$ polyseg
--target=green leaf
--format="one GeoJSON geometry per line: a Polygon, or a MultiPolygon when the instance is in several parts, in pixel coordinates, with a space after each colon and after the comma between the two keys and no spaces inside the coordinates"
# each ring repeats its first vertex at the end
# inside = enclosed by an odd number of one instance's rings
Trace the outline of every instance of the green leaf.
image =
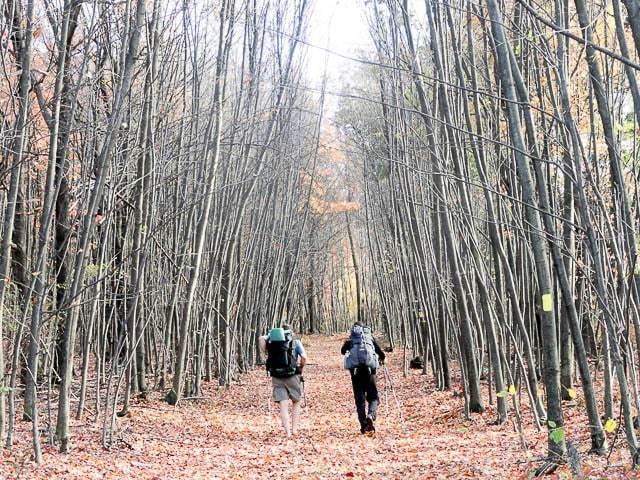
{"type": "Polygon", "coordinates": [[[0,386],[0,394],[9,393],[13,390],[11,387],[5,386],[0,386]]]}
{"type": "Polygon", "coordinates": [[[615,431],[617,424],[618,423],[614,420],[610,418],[605,422],[604,428],[606,432],[611,433],[615,431]]]}
{"type": "Polygon", "coordinates": [[[511,395],[515,395],[516,393],[516,389],[514,385],[510,385],[508,390],[508,394],[511,395]]]}
{"type": "Polygon", "coordinates": [[[575,399],[577,397],[577,393],[573,389],[569,388],[570,389],[567,389],[568,394],[571,399],[575,399]]]}
{"type": "Polygon", "coordinates": [[[548,426],[551,428],[556,428],[556,426],[557,426],[555,422],[551,420],[548,421],[548,426]]]}
{"type": "Polygon", "coordinates": [[[550,429],[549,436],[554,443],[558,444],[562,442],[564,440],[565,436],[563,427],[558,427],[560,428],[555,428],[551,430],[550,429]]]}
{"type": "Polygon", "coordinates": [[[85,276],[88,278],[93,278],[97,276],[99,272],[99,267],[97,264],[93,263],[89,263],[85,268],[85,276]]]}
{"type": "Polygon", "coordinates": [[[501,390],[503,391],[497,392],[496,396],[500,398],[503,398],[507,396],[507,392],[505,390],[501,390]]]}
{"type": "Polygon", "coordinates": [[[460,427],[459,429],[458,427],[458,432],[461,433],[465,433],[469,432],[469,429],[466,427],[460,427]]]}

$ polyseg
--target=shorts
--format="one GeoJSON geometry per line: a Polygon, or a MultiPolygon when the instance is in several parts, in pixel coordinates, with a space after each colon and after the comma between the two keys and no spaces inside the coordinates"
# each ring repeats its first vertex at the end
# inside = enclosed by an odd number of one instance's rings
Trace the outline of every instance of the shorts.
{"type": "Polygon", "coordinates": [[[272,377],[273,395],[273,400],[276,402],[286,401],[290,399],[297,403],[301,398],[301,383],[299,375],[295,375],[285,378],[278,378],[272,377]]]}

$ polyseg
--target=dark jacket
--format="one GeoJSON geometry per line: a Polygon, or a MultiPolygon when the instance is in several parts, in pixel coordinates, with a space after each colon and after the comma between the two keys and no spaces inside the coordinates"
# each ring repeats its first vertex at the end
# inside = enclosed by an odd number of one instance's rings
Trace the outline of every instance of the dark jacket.
{"type": "MultiPolygon", "coordinates": [[[[385,359],[385,354],[378,344],[374,338],[373,343],[375,351],[378,357],[378,360],[382,363],[385,359]]],[[[343,344],[341,350],[341,354],[344,355],[351,350],[352,345],[352,341],[348,338],[343,344]]]]}

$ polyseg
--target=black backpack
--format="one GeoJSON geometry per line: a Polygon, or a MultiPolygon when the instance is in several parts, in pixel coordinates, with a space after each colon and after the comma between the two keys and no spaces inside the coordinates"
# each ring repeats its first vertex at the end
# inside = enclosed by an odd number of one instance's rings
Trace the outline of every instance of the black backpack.
{"type": "Polygon", "coordinates": [[[284,335],[284,340],[272,340],[270,335],[266,342],[267,352],[266,368],[270,376],[277,378],[287,378],[296,374],[297,370],[297,363],[295,353],[294,339],[291,331],[286,331],[284,335]]]}

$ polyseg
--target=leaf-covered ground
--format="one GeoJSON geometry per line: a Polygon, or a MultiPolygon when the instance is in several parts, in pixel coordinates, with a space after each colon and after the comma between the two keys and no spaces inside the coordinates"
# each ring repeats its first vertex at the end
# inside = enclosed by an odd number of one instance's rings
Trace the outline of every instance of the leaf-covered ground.
{"type": "MultiPolygon", "coordinates": [[[[526,407],[523,412],[528,450],[523,450],[512,420],[500,426],[489,425],[495,417],[493,408],[467,422],[463,414],[463,400],[449,392],[436,392],[430,380],[412,370],[405,380],[402,374],[402,351],[390,354],[389,369],[400,409],[391,390],[379,374],[379,388],[382,399],[375,437],[359,434],[348,374],[341,367],[340,338],[304,337],[310,364],[305,371],[307,394],[299,437],[292,440],[283,439],[274,404],[270,404],[270,381],[261,368],[242,376],[238,384],[224,390],[212,384],[206,385],[202,399],[183,401],[176,409],[163,402],[159,393],[133,403],[130,416],[119,420],[118,444],[107,451],[101,444],[101,426],[88,421],[76,422],[73,428],[73,453],[60,455],[54,447],[44,446],[44,464],[37,468],[31,460],[30,425],[19,421],[16,445],[12,451],[2,450],[0,478],[49,479],[184,479],[256,479],[260,478],[313,479],[362,478],[391,479],[474,478],[527,478],[544,455],[545,437],[530,425],[526,407]]],[[[567,405],[567,437],[576,443],[581,454],[582,465],[589,478],[633,478],[635,473],[628,470],[628,458],[621,433],[609,459],[587,456],[588,432],[580,397],[579,389],[575,406],[567,405]]],[[[568,468],[563,468],[554,477],[571,479],[568,468]]],[[[615,439],[609,435],[610,446],[615,439]]]]}

